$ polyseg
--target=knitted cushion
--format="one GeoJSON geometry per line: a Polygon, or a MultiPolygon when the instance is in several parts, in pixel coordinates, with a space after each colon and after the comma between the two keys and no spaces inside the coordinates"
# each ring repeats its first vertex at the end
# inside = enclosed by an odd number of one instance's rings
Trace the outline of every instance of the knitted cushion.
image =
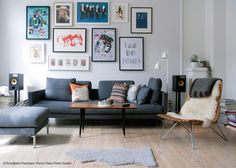
{"type": "Polygon", "coordinates": [[[129,86],[130,85],[124,84],[114,84],[113,86],[111,95],[109,99],[112,100],[116,101],[117,102],[124,103],[126,99],[127,93],[129,86]]]}

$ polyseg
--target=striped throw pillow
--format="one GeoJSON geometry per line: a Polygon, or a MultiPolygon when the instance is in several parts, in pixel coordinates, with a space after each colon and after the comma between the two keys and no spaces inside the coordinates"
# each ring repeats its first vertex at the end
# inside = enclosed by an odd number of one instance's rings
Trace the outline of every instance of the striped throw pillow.
{"type": "Polygon", "coordinates": [[[72,102],[87,101],[89,101],[89,93],[88,86],[86,85],[82,85],[72,84],[71,82],[70,86],[72,94],[72,102]]]}
{"type": "Polygon", "coordinates": [[[127,90],[128,92],[129,85],[125,84],[114,84],[113,86],[111,95],[109,99],[115,101],[115,102],[124,103],[126,99],[127,95],[127,90]]]}

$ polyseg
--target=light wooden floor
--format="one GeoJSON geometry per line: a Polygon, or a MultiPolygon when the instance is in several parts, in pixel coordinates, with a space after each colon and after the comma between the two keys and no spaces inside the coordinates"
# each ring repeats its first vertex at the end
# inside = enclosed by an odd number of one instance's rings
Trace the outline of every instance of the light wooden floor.
{"type": "MultiPolygon", "coordinates": [[[[95,125],[86,126],[82,138],[79,138],[78,133],[78,126],[67,124],[65,125],[54,125],[50,127],[50,134],[46,135],[46,129],[41,130],[37,137],[37,149],[32,149],[32,138],[21,136],[0,136],[0,167],[17,167],[21,168],[28,167],[32,168],[36,167],[71,168],[75,168],[79,167],[84,168],[88,167],[103,168],[107,168],[112,167],[102,163],[91,163],[81,164],[77,161],[66,156],[65,155],[66,152],[83,149],[94,148],[100,148],[105,149],[115,147],[126,147],[133,148],[150,147],[153,151],[159,167],[166,167],[170,168],[175,167],[184,167],[188,168],[192,167],[201,168],[203,167],[208,168],[223,168],[221,167],[230,168],[236,167],[236,133],[226,128],[223,129],[228,138],[229,142],[225,142],[210,130],[198,128],[195,129],[196,137],[197,150],[192,150],[189,136],[184,128],[180,127],[177,128],[167,137],[168,139],[161,142],[159,141],[161,130],[161,126],[139,127],[141,128],[128,127],[126,130],[127,135],[124,139],[121,129],[117,126],[112,125],[108,126],[95,125]],[[21,162],[34,162],[32,163],[40,162],[44,163],[49,162],[44,165],[25,165],[21,162]],[[3,162],[20,162],[21,165],[4,165],[3,162]],[[62,165],[63,162],[70,165],[62,165]]],[[[124,167],[131,168],[138,168],[143,166],[133,165],[127,166],[116,166],[116,168],[124,167]]]]}

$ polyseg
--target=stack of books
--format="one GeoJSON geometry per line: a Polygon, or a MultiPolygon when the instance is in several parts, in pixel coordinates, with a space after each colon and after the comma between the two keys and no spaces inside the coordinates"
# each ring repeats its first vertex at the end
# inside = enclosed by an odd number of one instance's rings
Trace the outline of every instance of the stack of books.
{"type": "Polygon", "coordinates": [[[221,102],[221,114],[220,118],[219,123],[224,124],[226,127],[231,128],[231,129],[236,131],[236,100],[232,99],[222,99],[221,102]]]}

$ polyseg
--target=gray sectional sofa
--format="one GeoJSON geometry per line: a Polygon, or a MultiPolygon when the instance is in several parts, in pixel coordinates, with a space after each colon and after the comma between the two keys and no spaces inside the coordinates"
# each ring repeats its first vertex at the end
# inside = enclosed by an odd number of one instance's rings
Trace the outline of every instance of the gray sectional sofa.
{"type": "MultiPolygon", "coordinates": [[[[71,95],[69,85],[70,81],[78,84],[88,85],[89,91],[90,102],[95,103],[99,100],[104,100],[110,97],[112,87],[114,83],[119,83],[134,84],[134,81],[130,80],[112,80],[114,81],[103,80],[99,82],[98,89],[93,89],[91,81],[77,81],[74,79],[65,79],[47,78],[46,90],[41,90],[30,92],[28,93],[29,101],[29,106],[40,107],[46,107],[50,109],[50,113],[49,118],[77,119],[80,118],[79,110],[72,109],[68,108],[71,103],[71,95]]],[[[157,114],[167,113],[167,103],[168,97],[167,93],[162,92],[161,89],[162,84],[160,79],[149,78],[148,86],[152,89],[158,89],[156,90],[152,90],[152,94],[158,94],[156,95],[152,95],[158,97],[158,101],[152,104],[146,103],[141,105],[137,104],[137,110],[127,110],[126,115],[126,119],[157,119],[157,114]]],[[[120,119],[121,115],[119,110],[94,110],[86,110],[86,119],[120,119]]]]}

